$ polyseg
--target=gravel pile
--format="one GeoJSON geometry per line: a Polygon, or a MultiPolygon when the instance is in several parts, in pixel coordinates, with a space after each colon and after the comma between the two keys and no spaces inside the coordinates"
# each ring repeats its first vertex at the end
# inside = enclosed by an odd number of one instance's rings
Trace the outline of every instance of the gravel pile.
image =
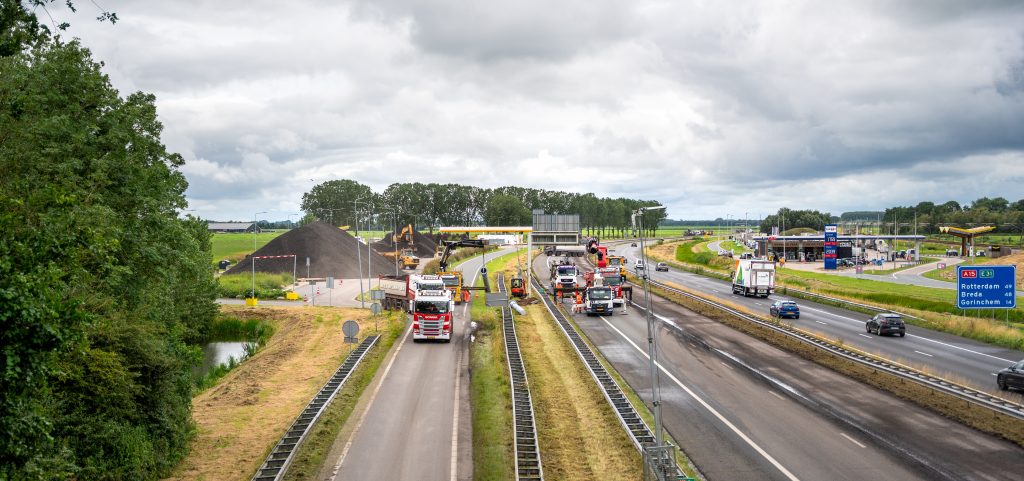
{"type": "MultiPolygon", "coordinates": [[[[292,230],[277,237],[256,252],[256,256],[272,256],[292,254],[297,255],[296,273],[299,278],[307,277],[306,258],[311,259],[307,276],[316,278],[333,277],[341,279],[360,278],[360,264],[364,275],[367,268],[367,255],[371,256],[369,263],[372,277],[395,273],[394,262],[372,251],[368,253],[366,245],[358,241],[346,232],[322,222],[316,222],[292,230]]],[[[256,271],[272,273],[292,273],[294,261],[290,258],[279,259],[257,259],[255,266],[256,271]]],[[[237,274],[251,272],[251,257],[246,258],[227,270],[224,274],[237,274]]]]}

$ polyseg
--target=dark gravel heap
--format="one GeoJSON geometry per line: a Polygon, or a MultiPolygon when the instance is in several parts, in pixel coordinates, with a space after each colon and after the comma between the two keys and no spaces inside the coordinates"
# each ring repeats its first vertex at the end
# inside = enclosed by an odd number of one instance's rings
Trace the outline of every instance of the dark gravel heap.
{"type": "MultiPolygon", "coordinates": [[[[413,236],[414,246],[409,246],[403,239],[399,239],[398,246],[399,251],[404,248],[413,247],[418,257],[428,259],[434,257],[437,241],[435,236],[414,231],[413,236]]],[[[382,240],[372,244],[372,247],[379,252],[393,252],[394,248],[392,243],[392,239],[397,233],[388,232],[382,240]]]]}
{"type": "MultiPolygon", "coordinates": [[[[360,278],[360,257],[364,277],[367,266],[367,247],[347,233],[326,223],[316,222],[290,231],[277,237],[256,252],[256,256],[267,256],[291,254],[297,254],[297,277],[302,278],[307,277],[305,262],[306,257],[310,257],[309,277],[323,278],[328,276],[343,279],[360,278]]],[[[258,259],[255,266],[257,272],[282,273],[291,273],[293,269],[293,261],[290,257],[280,259],[258,259]]],[[[393,275],[395,271],[394,262],[370,250],[370,263],[371,277],[389,274],[393,275]]],[[[227,270],[224,274],[237,274],[251,272],[250,256],[227,270]]]]}

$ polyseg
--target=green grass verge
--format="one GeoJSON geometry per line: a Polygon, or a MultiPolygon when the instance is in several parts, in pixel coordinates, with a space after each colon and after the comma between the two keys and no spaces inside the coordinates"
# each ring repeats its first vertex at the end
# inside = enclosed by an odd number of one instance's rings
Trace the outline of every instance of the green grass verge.
{"type": "Polygon", "coordinates": [[[919,263],[909,264],[892,269],[865,269],[861,272],[865,274],[880,275],[890,274],[921,266],[919,265],[935,262],[939,260],[938,258],[922,257],[919,263]]]}
{"type": "MultiPolygon", "coordinates": [[[[471,300],[471,317],[478,325],[474,341],[470,346],[470,398],[472,413],[474,480],[504,480],[513,478],[515,473],[513,445],[511,394],[507,363],[504,353],[504,340],[499,311],[485,306],[485,296],[478,294],[471,300]]],[[[515,252],[489,260],[486,264],[492,284],[496,270],[509,258],[515,256],[515,252]]],[[[480,286],[484,283],[481,277],[475,285],[480,286]]]]}
{"type": "Polygon", "coordinates": [[[366,356],[342,387],[331,403],[322,414],[300,447],[284,478],[286,480],[309,480],[316,479],[318,472],[338,435],[348,419],[366,388],[370,385],[391,347],[404,331],[406,325],[403,313],[389,313],[377,345],[366,356]]]}
{"type": "MultiPolygon", "coordinates": [[[[269,273],[255,272],[256,297],[266,299],[272,299],[284,296],[285,291],[282,286],[293,284],[292,275],[287,273],[269,273]]],[[[248,296],[253,284],[253,275],[249,274],[234,274],[217,277],[217,297],[234,298],[242,298],[248,296]]]]}

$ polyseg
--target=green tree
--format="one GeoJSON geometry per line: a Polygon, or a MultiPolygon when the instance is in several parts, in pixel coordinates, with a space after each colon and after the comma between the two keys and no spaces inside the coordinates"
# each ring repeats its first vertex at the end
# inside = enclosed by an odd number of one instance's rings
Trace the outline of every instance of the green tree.
{"type": "Polygon", "coordinates": [[[501,194],[497,194],[490,198],[485,213],[485,220],[487,225],[496,226],[510,226],[527,225],[532,221],[530,211],[525,207],[520,199],[509,195],[501,194]]]}
{"type": "Polygon", "coordinates": [[[343,179],[326,181],[313,187],[310,192],[304,193],[301,205],[301,209],[326,222],[330,222],[335,226],[349,225],[355,227],[358,221],[362,222],[365,218],[366,204],[374,200],[373,192],[369,187],[352,180],[343,179]],[[357,207],[360,212],[357,216],[357,207]]]}
{"type": "MultiPolygon", "coordinates": [[[[0,58],[0,220],[0,460],[0,479],[153,479],[166,472],[185,452],[190,434],[191,369],[198,353],[186,343],[201,336],[216,310],[207,231],[202,221],[178,218],[187,185],[179,169],[183,158],[165,151],[152,95],[137,93],[121,98],[84,47],[43,36],[37,43],[0,58]]],[[[17,36],[4,29],[0,36],[5,42],[17,36]]],[[[5,19],[0,24],[6,29],[12,24],[5,19]]],[[[2,3],[5,16],[10,3],[2,3]]]]}

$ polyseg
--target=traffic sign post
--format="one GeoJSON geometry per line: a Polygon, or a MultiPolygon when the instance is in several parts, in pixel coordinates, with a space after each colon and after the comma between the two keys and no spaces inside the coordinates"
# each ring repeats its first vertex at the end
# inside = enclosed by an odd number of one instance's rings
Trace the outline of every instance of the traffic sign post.
{"type": "Polygon", "coordinates": [[[1003,266],[987,265],[985,266],[957,266],[957,308],[962,309],[1016,309],[1016,265],[1003,266]]]}

